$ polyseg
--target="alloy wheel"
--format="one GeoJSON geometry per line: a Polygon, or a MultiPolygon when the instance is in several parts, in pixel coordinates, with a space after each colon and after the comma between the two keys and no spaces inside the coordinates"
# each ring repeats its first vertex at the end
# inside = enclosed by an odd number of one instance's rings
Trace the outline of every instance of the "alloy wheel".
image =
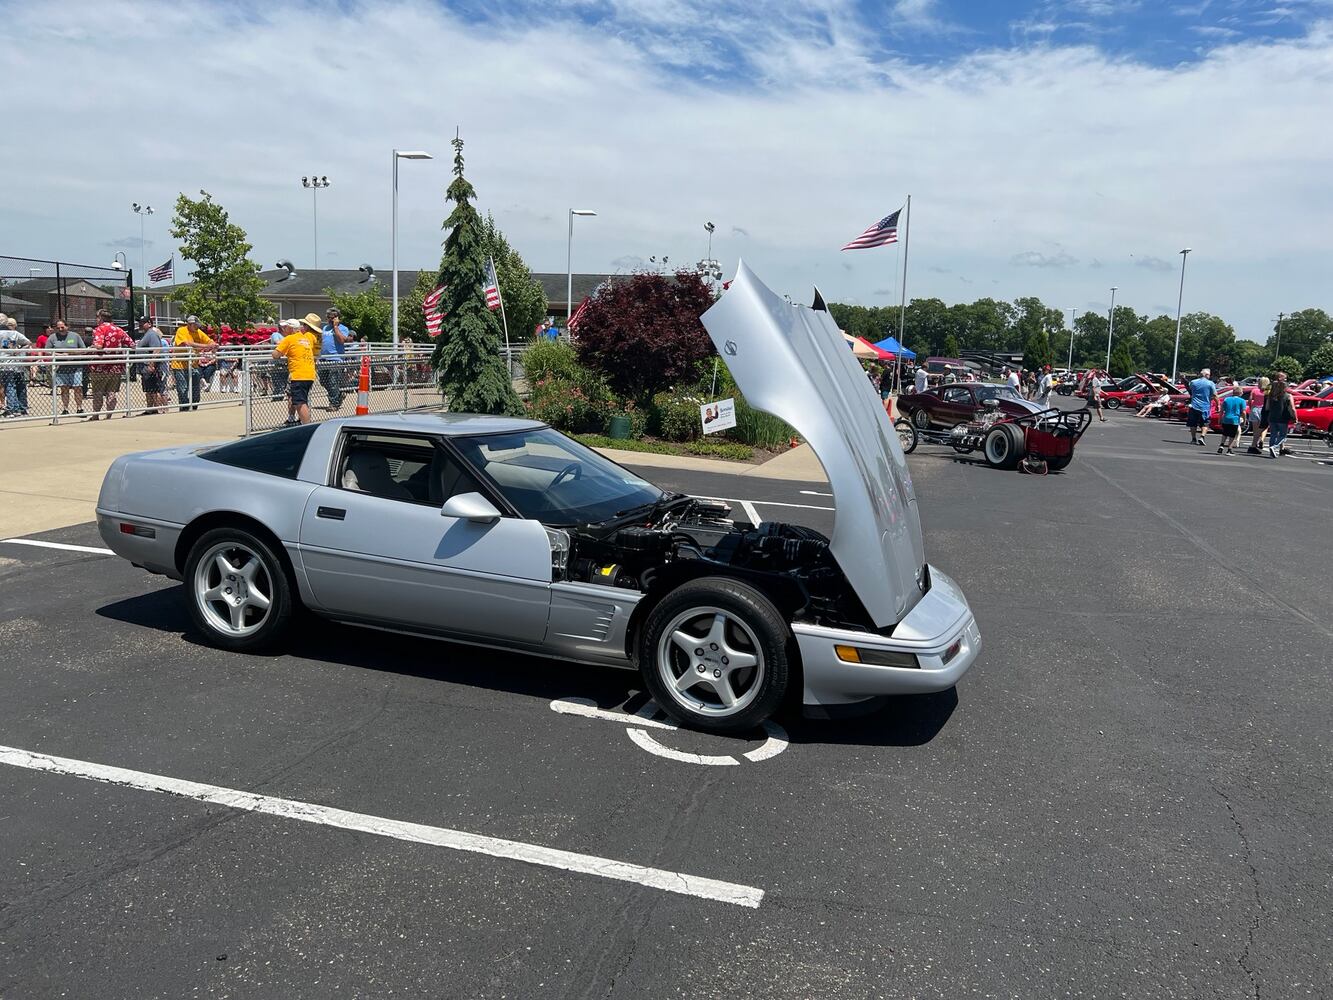
{"type": "Polygon", "coordinates": [[[248,546],[234,541],[215,543],[197,563],[193,581],[194,596],[203,617],[210,627],[222,634],[234,637],[244,637],[257,632],[266,622],[271,611],[274,592],[273,580],[260,555],[248,546]]]}
{"type": "Polygon", "coordinates": [[[755,632],[736,614],[716,607],[693,607],[677,615],[662,632],[656,652],[656,666],[660,679],[672,698],[690,713],[718,718],[732,716],[745,710],[759,694],[765,671],[764,656],[755,632]]]}

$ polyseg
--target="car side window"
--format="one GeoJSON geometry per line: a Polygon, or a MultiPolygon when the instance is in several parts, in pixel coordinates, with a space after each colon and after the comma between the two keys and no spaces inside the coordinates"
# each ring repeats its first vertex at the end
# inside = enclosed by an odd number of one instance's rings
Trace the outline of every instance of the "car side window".
{"type": "Polygon", "coordinates": [[[346,434],[332,486],[384,498],[438,507],[455,494],[482,491],[475,478],[430,438],[379,432],[354,432],[346,434]]]}
{"type": "Polygon", "coordinates": [[[971,392],[965,387],[949,387],[945,389],[943,396],[944,401],[949,403],[966,404],[971,403],[971,392]]]}

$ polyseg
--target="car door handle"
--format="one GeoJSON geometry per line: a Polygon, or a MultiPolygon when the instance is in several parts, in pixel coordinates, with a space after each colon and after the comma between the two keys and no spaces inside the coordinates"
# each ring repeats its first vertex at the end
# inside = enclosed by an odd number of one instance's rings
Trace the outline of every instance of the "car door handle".
{"type": "Polygon", "coordinates": [[[341,521],[345,519],[346,515],[346,509],[321,506],[317,508],[317,517],[341,521]]]}

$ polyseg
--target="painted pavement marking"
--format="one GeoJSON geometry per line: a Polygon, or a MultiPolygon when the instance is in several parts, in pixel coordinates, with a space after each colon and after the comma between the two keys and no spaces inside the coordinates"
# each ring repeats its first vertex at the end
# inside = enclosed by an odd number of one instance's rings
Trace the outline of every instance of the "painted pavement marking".
{"type": "Polygon", "coordinates": [[[46,541],[42,540],[21,538],[0,539],[1,543],[79,552],[103,555],[114,555],[110,549],[46,541]]]}

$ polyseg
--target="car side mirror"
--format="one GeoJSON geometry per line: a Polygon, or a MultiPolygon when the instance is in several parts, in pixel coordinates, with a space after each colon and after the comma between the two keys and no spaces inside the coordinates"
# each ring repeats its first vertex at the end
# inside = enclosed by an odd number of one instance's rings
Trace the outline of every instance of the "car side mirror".
{"type": "Polygon", "coordinates": [[[501,517],[500,513],[492,503],[479,493],[473,492],[452,496],[446,501],[441,510],[441,515],[479,523],[493,523],[501,517]]]}

